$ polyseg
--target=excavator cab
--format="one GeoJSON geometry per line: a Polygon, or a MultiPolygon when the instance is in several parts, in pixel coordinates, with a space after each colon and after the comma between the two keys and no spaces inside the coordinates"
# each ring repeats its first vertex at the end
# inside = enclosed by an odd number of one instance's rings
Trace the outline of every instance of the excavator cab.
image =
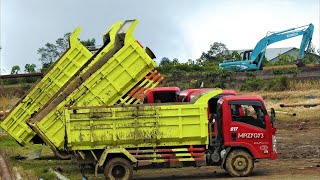
{"type": "Polygon", "coordinates": [[[263,63],[264,53],[262,52],[260,52],[258,56],[253,62],[253,65],[254,63],[257,67],[258,66],[260,61],[261,61],[261,65],[257,68],[260,70],[263,70],[263,63]]]}
{"type": "Polygon", "coordinates": [[[252,50],[246,50],[248,51],[241,52],[240,55],[244,54],[243,55],[242,58],[243,56],[243,60],[249,60],[250,58],[250,57],[252,50]]]}

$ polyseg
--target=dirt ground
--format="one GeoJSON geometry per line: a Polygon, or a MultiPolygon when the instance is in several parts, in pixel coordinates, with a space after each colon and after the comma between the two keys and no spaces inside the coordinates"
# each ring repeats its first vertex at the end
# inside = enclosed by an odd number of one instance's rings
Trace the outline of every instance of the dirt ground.
{"type": "MultiPolygon", "coordinates": [[[[255,167],[252,174],[248,177],[241,178],[242,180],[251,179],[283,179],[281,180],[290,179],[320,179],[320,120],[318,121],[285,121],[277,122],[277,126],[278,130],[277,135],[277,145],[279,156],[279,160],[261,160],[255,163],[255,167]]],[[[205,167],[197,168],[189,167],[187,168],[159,169],[140,170],[134,173],[134,179],[140,180],[155,179],[229,179],[231,178],[228,173],[219,167],[205,167]]]]}

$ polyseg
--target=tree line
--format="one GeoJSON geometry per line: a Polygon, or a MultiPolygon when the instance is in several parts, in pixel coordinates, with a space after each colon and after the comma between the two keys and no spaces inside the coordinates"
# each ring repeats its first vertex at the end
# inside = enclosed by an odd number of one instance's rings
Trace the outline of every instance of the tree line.
{"type": "MultiPolygon", "coordinates": [[[[42,47],[37,50],[37,54],[40,56],[38,60],[41,62],[41,67],[37,70],[36,64],[26,64],[24,68],[24,72],[27,73],[44,72],[68,49],[69,48],[69,38],[71,34],[72,33],[68,32],[63,37],[59,38],[54,42],[56,43],[50,43],[48,42],[42,47]]],[[[80,42],[85,46],[90,48],[95,47],[95,42],[96,42],[94,38],[90,39],[84,40],[80,40],[80,42]]],[[[17,74],[22,73],[21,70],[20,66],[16,65],[14,65],[11,69],[11,74],[17,74]]]]}
{"type": "MultiPolygon", "coordinates": [[[[164,74],[171,75],[176,75],[183,74],[187,72],[207,71],[218,70],[218,64],[223,62],[225,60],[242,60],[242,58],[238,51],[229,51],[226,45],[220,42],[214,42],[209,48],[206,52],[202,52],[201,56],[196,59],[189,59],[183,62],[176,58],[170,59],[168,57],[164,57],[160,60],[159,65],[157,68],[159,70],[164,74]]],[[[69,45],[68,41],[71,33],[66,33],[63,37],[59,38],[53,43],[47,43],[42,47],[37,50],[41,64],[40,68],[36,70],[36,64],[26,64],[24,68],[24,73],[33,73],[37,71],[44,72],[66,51],[69,45]]],[[[296,62],[295,57],[285,54],[280,56],[279,60],[275,62],[268,62],[265,57],[263,63],[264,66],[281,65],[295,64],[296,62]]],[[[318,63],[319,59],[309,53],[315,53],[315,47],[312,45],[305,57],[304,63],[309,64],[314,63],[318,63]]],[[[87,47],[94,47],[96,46],[94,37],[93,39],[81,40],[80,41],[83,45],[87,47]]],[[[11,70],[11,74],[17,74],[22,73],[21,69],[18,65],[14,65],[11,70]]],[[[318,55],[320,52],[320,50],[318,50],[318,55]]]]}

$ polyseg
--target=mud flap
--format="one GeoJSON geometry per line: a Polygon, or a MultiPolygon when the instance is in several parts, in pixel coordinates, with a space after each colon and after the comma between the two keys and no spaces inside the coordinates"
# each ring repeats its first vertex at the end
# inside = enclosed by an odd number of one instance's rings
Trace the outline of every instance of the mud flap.
{"type": "Polygon", "coordinates": [[[231,149],[231,147],[228,147],[224,150],[226,150],[226,153],[222,156],[224,157],[220,157],[222,158],[221,164],[221,168],[225,169],[224,165],[225,165],[227,155],[228,155],[231,149]]]}

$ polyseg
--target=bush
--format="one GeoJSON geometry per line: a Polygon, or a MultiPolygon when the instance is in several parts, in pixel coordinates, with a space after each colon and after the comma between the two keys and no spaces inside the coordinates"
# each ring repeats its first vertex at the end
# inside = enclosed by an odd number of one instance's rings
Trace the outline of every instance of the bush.
{"type": "Polygon", "coordinates": [[[254,72],[245,72],[246,77],[248,77],[255,78],[256,77],[256,73],[254,72]]]}
{"type": "Polygon", "coordinates": [[[280,91],[287,90],[289,87],[289,80],[287,76],[282,75],[280,76],[275,76],[277,77],[273,80],[268,82],[267,85],[267,89],[269,90],[276,91],[280,91]]]}
{"type": "Polygon", "coordinates": [[[230,84],[233,80],[233,78],[234,72],[230,70],[226,69],[221,69],[217,68],[210,72],[206,72],[205,77],[208,80],[212,83],[213,83],[213,87],[224,88],[226,88],[230,86],[230,84]]]}
{"type": "Polygon", "coordinates": [[[179,78],[184,76],[188,73],[186,71],[178,69],[172,69],[170,72],[174,78],[179,78]]]}
{"type": "Polygon", "coordinates": [[[299,72],[300,71],[296,68],[289,68],[285,69],[272,69],[273,74],[276,75],[291,74],[293,74],[295,77],[299,72]]]}
{"type": "Polygon", "coordinates": [[[254,91],[261,90],[265,88],[264,85],[265,87],[265,81],[261,78],[250,78],[245,81],[245,82],[240,85],[240,90],[243,91],[245,90],[250,91],[254,91]]]}
{"type": "Polygon", "coordinates": [[[22,82],[21,87],[24,92],[26,92],[31,88],[32,84],[27,83],[23,83],[22,82]]]}
{"type": "Polygon", "coordinates": [[[289,80],[287,76],[283,76],[276,76],[276,78],[272,80],[264,80],[261,78],[250,78],[240,85],[240,90],[242,91],[246,90],[247,91],[253,91],[266,90],[277,91],[281,91],[289,89],[289,80]]]}

